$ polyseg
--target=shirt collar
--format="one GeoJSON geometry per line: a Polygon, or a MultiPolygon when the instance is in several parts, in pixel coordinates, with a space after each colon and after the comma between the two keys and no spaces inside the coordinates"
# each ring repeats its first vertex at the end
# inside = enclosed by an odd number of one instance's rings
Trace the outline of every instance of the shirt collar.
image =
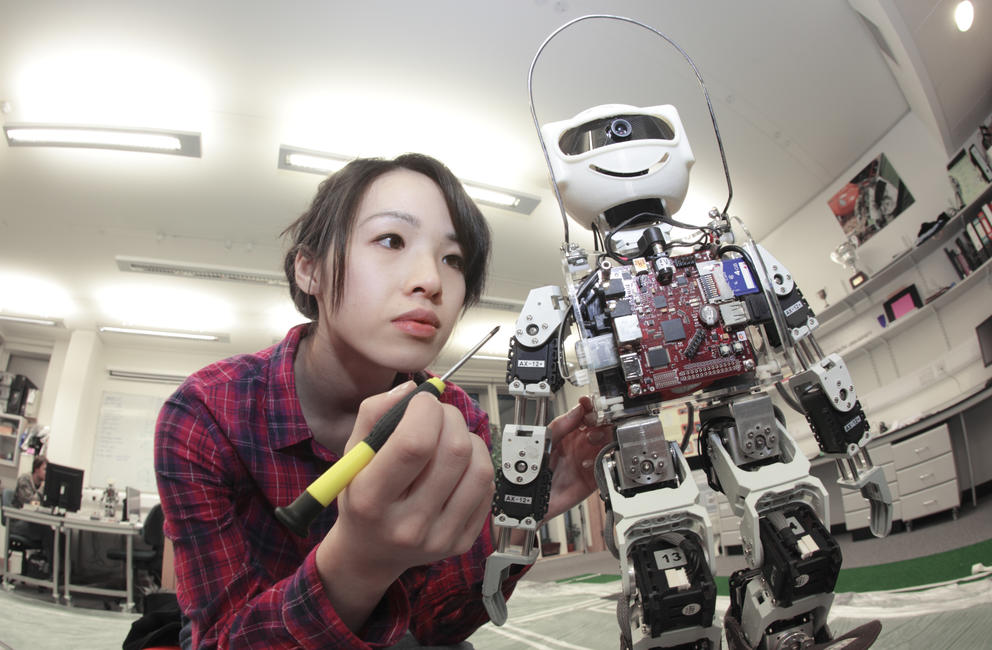
{"type": "Polygon", "coordinates": [[[270,445],[274,449],[283,449],[313,438],[312,433],[306,423],[296,390],[294,371],[293,367],[295,356],[301,340],[308,333],[311,323],[305,323],[292,327],[282,341],[270,349],[271,353],[268,371],[269,377],[266,404],[266,415],[270,445]]]}
{"type": "MultiPolygon", "coordinates": [[[[266,410],[270,445],[274,449],[284,449],[305,442],[313,442],[313,435],[306,423],[296,389],[294,370],[294,361],[301,340],[310,333],[312,323],[305,323],[293,327],[282,341],[270,349],[269,376],[266,410]]],[[[394,382],[395,386],[412,379],[419,384],[432,375],[424,372],[417,373],[399,373],[394,382]]],[[[332,461],[336,456],[319,445],[313,444],[314,451],[332,461]]]]}

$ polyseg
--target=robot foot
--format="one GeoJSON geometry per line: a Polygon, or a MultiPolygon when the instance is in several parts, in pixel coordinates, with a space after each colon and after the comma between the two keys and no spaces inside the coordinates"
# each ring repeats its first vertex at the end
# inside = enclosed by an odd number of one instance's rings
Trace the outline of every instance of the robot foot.
{"type": "MultiPolygon", "coordinates": [[[[882,627],[880,621],[874,620],[857,627],[835,639],[824,640],[811,638],[806,635],[794,636],[790,638],[766,639],[765,646],[752,646],[746,639],[737,620],[728,615],[724,620],[724,629],[730,650],[755,650],[760,647],[764,650],[841,650],[861,650],[870,647],[880,634],[882,627]]],[[[823,631],[827,631],[825,625],[823,631]]]]}

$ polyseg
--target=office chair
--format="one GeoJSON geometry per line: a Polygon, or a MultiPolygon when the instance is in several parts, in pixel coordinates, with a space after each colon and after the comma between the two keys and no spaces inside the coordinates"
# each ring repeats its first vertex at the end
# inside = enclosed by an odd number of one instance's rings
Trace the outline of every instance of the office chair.
{"type": "MultiPolygon", "coordinates": [[[[42,544],[31,540],[19,534],[13,533],[8,527],[7,532],[9,542],[7,552],[4,560],[5,574],[9,572],[11,554],[15,552],[20,552],[22,556],[22,572],[26,566],[29,555],[33,552],[42,550],[42,544]]],[[[0,522],[6,529],[7,525],[6,511],[12,507],[15,490],[11,488],[4,488],[2,492],[2,514],[0,514],[0,522]]]]}
{"type": "MultiPolygon", "coordinates": [[[[161,568],[163,556],[164,538],[163,528],[164,516],[160,504],[155,504],[148,513],[142,527],[142,539],[151,549],[133,549],[132,554],[133,568],[136,575],[139,570],[145,570],[151,575],[156,586],[161,586],[161,568]]],[[[126,561],[126,551],[122,549],[109,549],[106,554],[107,559],[126,561]]]]}

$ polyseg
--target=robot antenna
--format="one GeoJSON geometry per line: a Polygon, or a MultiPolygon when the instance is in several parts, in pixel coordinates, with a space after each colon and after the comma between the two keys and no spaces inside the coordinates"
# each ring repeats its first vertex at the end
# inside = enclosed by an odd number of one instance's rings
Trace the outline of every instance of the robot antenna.
{"type": "Polygon", "coordinates": [[[709,94],[704,82],[690,56],[673,40],[658,30],[642,22],[622,16],[605,14],[591,14],[578,17],[562,25],[548,36],[536,52],[529,69],[528,78],[528,91],[530,111],[552,182],[552,186],[559,206],[563,224],[565,244],[569,244],[569,231],[565,207],[559,189],[545,141],[542,134],[534,103],[533,88],[533,73],[540,55],[553,38],[566,29],[582,21],[593,19],[616,20],[633,24],[645,28],[661,38],[671,45],[685,58],[695,75],[706,100],[719,150],[727,184],[728,198],[722,214],[727,215],[733,194],[732,186],[724,146],[709,94]]]}

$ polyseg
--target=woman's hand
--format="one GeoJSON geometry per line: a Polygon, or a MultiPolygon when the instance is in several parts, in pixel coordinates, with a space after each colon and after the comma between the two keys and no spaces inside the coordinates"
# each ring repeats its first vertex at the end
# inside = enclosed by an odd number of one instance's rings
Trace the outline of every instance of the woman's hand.
{"type": "MultiPolygon", "coordinates": [[[[338,519],[317,549],[317,565],[327,593],[342,620],[353,630],[358,630],[386,590],[406,569],[467,552],[479,535],[491,509],[494,488],[492,461],[483,439],[469,432],[461,414],[454,406],[442,404],[428,393],[414,396],[392,436],[338,498],[338,519]]],[[[347,449],[363,439],[386,411],[415,387],[412,381],[389,392],[363,401],[347,449]]]]}
{"type": "Polygon", "coordinates": [[[597,489],[593,467],[596,456],[600,450],[610,439],[610,425],[595,426],[595,415],[591,399],[584,395],[573,409],[553,420],[549,426],[552,443],[550,465],[553,473],[550,504],[544,520],[548,520],[567,511],[585,499],[597,489]]]}

